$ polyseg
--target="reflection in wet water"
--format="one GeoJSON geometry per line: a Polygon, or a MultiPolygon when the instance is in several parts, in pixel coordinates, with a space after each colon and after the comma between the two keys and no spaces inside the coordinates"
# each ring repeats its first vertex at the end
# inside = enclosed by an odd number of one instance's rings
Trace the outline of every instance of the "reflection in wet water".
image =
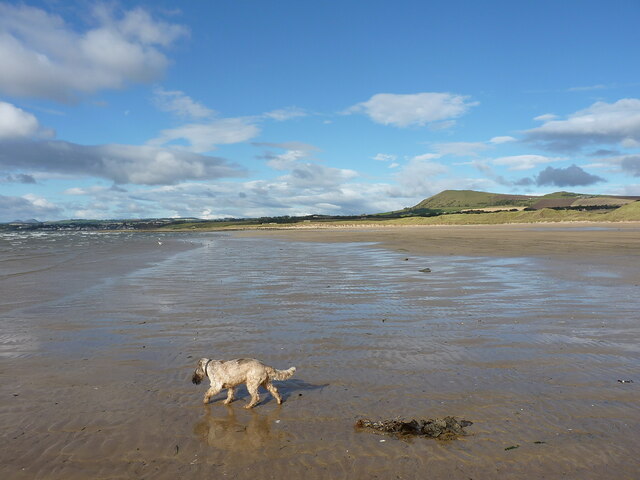
{"type": "Polygon", "coordinates": [[[226,451],[254,456],[265,456],[265,448],[277,449],[290,439],[291,435],[277,427],[280,422],[281,406],[270,410],[264,410],[251,409],[240,421],[236,412],[237,408],[229,406],[216,407],[209,405],[204,407],[205,413],[194,427],[194,434],[210,447],[226,451]]]}

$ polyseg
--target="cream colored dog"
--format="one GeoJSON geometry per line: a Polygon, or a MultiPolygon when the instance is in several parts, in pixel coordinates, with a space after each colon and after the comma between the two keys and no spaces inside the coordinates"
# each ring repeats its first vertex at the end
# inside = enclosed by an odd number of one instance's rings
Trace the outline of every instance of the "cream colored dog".
{"type": "Polygon", "coordinates": [[[206,376],[210,381],[210,387],[205,394],[203,403],[207,404],[211,398],[220,392],[224,387],[228,389],[227,399],[223,403],[228,404],[234,400],[235,387],[246,382],[247,389],[251,396],[251,401],[244,407],[248,409],[256,405],[259,401],[258,387],[262,386],[268,390],[280,405],[283,401],[276,388],[270,381],[275,380],[284,380],[289,378],[295,373],[296,368],[292,367],[287,370],[277,370],[255,359],[248,359],[244,358],[226,361],[201,358],[193,374],[192,382],[199,385],[206,376]]]}

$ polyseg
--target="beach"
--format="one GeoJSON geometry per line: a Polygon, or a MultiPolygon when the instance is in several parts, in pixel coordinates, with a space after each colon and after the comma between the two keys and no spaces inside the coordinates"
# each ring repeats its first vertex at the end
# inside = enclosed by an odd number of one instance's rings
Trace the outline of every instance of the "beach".
{"type": "Polygon", "coordinates": [[[226,233],[111,233],[0,237],[1,338],[0,345],[0,477],[12,479],[199,478],[209,476],[236,478],[424,478],[443,476],[453,479],[514,478],[635,479],[639,470],[640,414],[637,401],[640,384],[640,225],[623,223],[434,227],[341,228],[249,231],[226,233]],[[224,391],[209,405],[201,405],[206,386],[191,384],[191,375],[200,357],[228,359],[253,356],[279,369],[298,367],[293,379],[276,383],[285,401],[279,406],[265,390],[257,407],[246,411],[247,391],[241,387],[236,402],[224,407],[224,391]],[[431,418],[449,415],[472,421],[465,436],[450,441],[385,436],[353,428],[358,419],[431,418]]]}

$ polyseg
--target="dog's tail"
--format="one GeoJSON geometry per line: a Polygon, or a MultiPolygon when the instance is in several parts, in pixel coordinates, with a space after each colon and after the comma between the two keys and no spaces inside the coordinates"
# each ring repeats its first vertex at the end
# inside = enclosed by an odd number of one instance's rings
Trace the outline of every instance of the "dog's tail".
{"type": "Polygon", "coordinates": [[[271,367],[268,371],[269,379],[272,380],[285,380],[291,377],[296,372],[296,367],[292,367],[286,370],[278,370],[271,367]]]}

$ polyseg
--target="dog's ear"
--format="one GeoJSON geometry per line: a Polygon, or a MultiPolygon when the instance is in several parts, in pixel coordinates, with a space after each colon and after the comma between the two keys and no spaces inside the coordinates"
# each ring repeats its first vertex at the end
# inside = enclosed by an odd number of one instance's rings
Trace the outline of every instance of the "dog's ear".
{"type": "Polygon", "coordinates": [[[207,376],[205,368],[210,359],[205,358],[201,358],[198,362],[197,366],[193,374],[192,379],[192,383],[196,384],[196,385],[201,383],[203,379],[207,376]]]}

